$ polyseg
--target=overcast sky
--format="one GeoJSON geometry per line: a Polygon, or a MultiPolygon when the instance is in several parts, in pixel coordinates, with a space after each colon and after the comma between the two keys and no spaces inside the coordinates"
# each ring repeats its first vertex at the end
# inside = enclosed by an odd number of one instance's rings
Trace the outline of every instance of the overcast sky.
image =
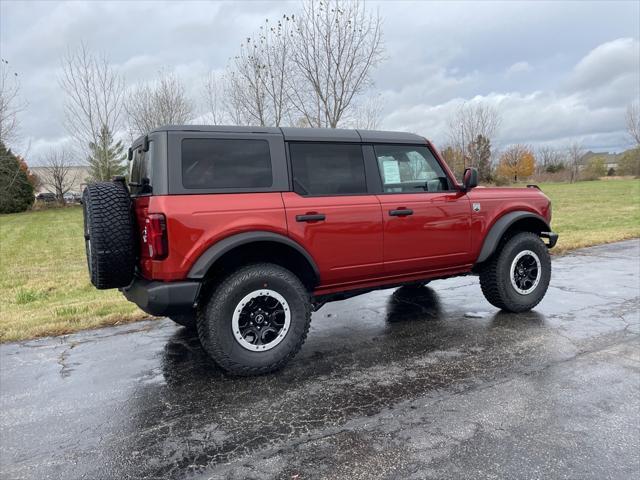
{"type": "MultiPolygon", "coordinates": [[[[368,2],[368,9],[379,9],[384,25],[386,60],[374,71],[375,90],[380,92],[384,103],[383,129],[412,131],[428,137],[441,146],[446,140],[447,117],[464,101],[485,101],[497,107],[503,120],[495,142],[502,147],[511,143],[547,144],[560,147],[576,141],[593,150],[620,151],[631,146],[625,130],[626,105],[640,98],[640,1],[625,2],[391,2],[368,2]]],[[[105,52],[130,84],[153,79],[161,69],[173,70],[185,83],[199,114],[206,110],[200,97],[203,79],[210,70],[223,70],[229,58],[237,52],[239,43],[265,20],[296,10],[298,2],[128,2],[24,2],[0,0],[0,54],[20,76],[22,99],[29,103],[21,116],[22,144],[30,143],[29,157],[34,164],[48,148],[63,143],[68,136],[63,127],[63,94],[57,82],[60,71],[60,59],[67,49],[84,42],[92,49],[105,52]]]]}

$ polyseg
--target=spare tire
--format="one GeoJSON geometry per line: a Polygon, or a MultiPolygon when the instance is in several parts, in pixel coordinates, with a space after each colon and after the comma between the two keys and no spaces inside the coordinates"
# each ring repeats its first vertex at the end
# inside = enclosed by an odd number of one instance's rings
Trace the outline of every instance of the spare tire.
{"type": "Polygon", "coordinates": [[[120,182],[100,182],[89,184],[84,190],[82,199],[83,203],[85,247],[91,283],[98,289],[120,288],[129,285],[133,279],[136,259],[135,234],[135,226],[129,193],[124,184],[120,182]]]}

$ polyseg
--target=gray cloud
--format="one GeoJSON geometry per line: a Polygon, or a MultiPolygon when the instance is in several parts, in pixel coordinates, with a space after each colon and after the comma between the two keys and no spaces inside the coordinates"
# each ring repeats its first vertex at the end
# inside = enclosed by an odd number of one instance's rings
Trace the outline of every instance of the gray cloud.
{"type": "MultiPolygon", "coordinates": [[[[442,144],[446,139],[446,119],[463,101],[484,101],[499,108],[504,118],[496,142],[503,146],[514,141],[560,145],[579,139],[592,149],[621,150],[629,145],[624,130],[624,111],[627,104],[640,96],[640,5],[636,2],[591,2],[585,5],[575,2],[368,2],[369,8],[377,9],[383,18],[387,58],[374,74],[375,88],[385,102],[383,127],[419,132],[442,144]]],[[[105,52],[131,85],[153,79],[160,69],[174,70],[182,79],[197,106],[203,77],[212,69],[222,70],[238,45],[268,17],[273,19],[296,8],[296,3],[268,2],[144,2],[0,2],[0,32],[1,54],[21,76],[23,98],[30,104],[21,119],[24,144],[31,142],[30,155],[35,159],[50,146],[64,142],[67,136],[63,126],[63,95],[57,83],[61,58],[67,49],[84,41],[90,48],[105,52]]]]}

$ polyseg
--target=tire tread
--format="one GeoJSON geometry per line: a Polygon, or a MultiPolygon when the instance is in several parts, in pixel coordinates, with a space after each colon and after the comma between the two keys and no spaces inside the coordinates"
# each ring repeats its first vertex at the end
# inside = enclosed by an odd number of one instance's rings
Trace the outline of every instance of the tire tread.
{"type": "Polygon", "coordinates": [[[310,327],[311,315],[311,304],[309,300],[309,294],[296,275],[279,265],[268,263],[257,263],[242,267],[230,274],[213,288],[208,303],[197,310],[197,330],[202,346],[209,354],[217,365],[228,373],[239,376],[256,376],[276,371],[282,368],[298,353],[305,341],[310,327]],[[248,366],[237,362],[227,354],[218,338],[212,338],[208,326],[210,310],[215,309],[224,297],[241,286],[243,282],[249,280],[255,271],[270,271],[270,274],[279,276],[284,281],[290,284],[305,301],[303,319],[304,325],[303,332],[284,357],[273,363],[262,366],[248,366]]]}

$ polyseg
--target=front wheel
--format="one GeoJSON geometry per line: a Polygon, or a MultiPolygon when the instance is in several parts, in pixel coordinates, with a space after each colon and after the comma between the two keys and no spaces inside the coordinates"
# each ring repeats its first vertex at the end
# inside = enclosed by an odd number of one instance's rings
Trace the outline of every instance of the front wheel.
{"type": "Polygon", "coordinates": [[[274,264],[262,263],[243,267],[231,274],[215,289],[198,316],[197,323],[198,334],[204,349],[222,369],[231,374],[247,376],[271,372],[282,368],[300,349],[306,338],[311,318],[310,296],[296,275],[284,268],[274,264]]]}
{"type": "Polygon", "coordinates": [[[551,262],[547,247],[538,235],[528,232],[521,232],[509,239],[502,247],[487,263],[480,273],[480,283],[484,296],[492,305],[510,312],[522,312],[530,310],[542,300],[547,290],[551,274],[551,262]]]}

